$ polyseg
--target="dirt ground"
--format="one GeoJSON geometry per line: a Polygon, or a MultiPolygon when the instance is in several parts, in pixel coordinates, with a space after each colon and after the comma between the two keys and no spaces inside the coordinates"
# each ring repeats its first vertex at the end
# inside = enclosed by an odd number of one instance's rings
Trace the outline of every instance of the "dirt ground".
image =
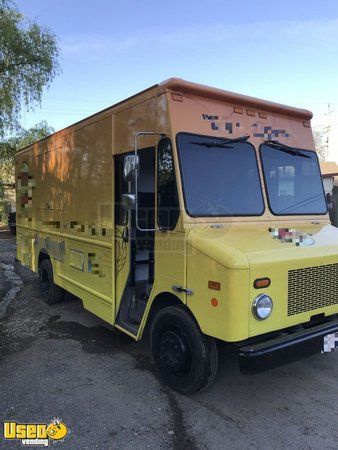
{"type": "MultiPolygon", "coordinates": [[[[84,310],[79,300],[69,296],[59,305],[47,306],[41,300],[35,275],[14,262],[15,240],[10,234],[0,230],[0,414],[1,420],[14,420],[20,422],[48,422],[55,417],[61,417],[71,431],[63,443],[55,445],[61,449],[232,449],[338,449],[338,352],[315,356],[256,375],[241,375],[235,356],[221,348],[219,373],[215,383],[212,387],[191,397],[184,397],[172,392],[160,382],[151,363],[147,341],[136,343],[84,310]]],[[[1,437],[0,448],[21,448],[19,443],[4,441],[1,437]]]]}

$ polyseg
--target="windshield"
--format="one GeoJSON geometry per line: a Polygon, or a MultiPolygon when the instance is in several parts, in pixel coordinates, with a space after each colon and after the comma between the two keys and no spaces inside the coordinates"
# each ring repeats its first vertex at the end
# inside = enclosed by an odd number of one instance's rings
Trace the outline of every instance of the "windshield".
{"type": "Polygon", "coordinates": [[[271,211],[276,215],[319,214],[326,214],[327,209],[317,155],[314,151],[293,149],[289,147],[285,147],[271,144],[263,144],[260,148],[262,162],[268,198],[271,211]]]}
{"type": "Polygon", "coordinates": [[[247,137],[234,141],[205,136],[183,133],[178,133],[177,140],[187,214],[191,216],[237,216],[262,215],[264,211],[264,205],[259,177],[256,155],[254,147],[245,141],[247,137]]]}

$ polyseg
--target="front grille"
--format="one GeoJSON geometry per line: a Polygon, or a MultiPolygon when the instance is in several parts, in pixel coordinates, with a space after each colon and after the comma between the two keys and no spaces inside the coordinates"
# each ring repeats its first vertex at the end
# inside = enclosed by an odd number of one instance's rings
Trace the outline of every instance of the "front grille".
{"type": "Polygon", "coordinates": [[[325,307],[332,305],[338,304],[338,263],[334,264],[291,270],[288,273],[288,316],[325,307]]]}

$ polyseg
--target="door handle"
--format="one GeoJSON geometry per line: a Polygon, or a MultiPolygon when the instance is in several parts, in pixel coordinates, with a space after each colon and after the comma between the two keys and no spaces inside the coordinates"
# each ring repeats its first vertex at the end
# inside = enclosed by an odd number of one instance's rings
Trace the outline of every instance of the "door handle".
{"type": "Polygon", "coordinates": [[[193,295],[193,290],[192,290],[188,288],[183,288],[182,286],[174,285],[173,284],[172,288],[175,292],[179,293],[183,293],[183,292],[188,295],[193,295]]]}

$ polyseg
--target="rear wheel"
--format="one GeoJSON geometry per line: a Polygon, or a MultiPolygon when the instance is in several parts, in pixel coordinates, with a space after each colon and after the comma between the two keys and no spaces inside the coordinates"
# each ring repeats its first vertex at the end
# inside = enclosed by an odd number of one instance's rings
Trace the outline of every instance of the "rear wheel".
{"type": "Polygon", "coordinates": [[[64,290],[60,287],[54,283],[53,271],[51,261],[48,259],[46,259],[41,262],[39,269],[39,284],[43,299],[45,303],[50,305],[58,303],[63,299],[64,290]]]}
{"type": "Polygon", "coordinates": [[[188,312],[181,306],[169,306],[159,311],[154,318],[152,325],[150,337],[151,343],[151,347],[153,359],[164,381],[174,390],[182,394],[192,394],[203,388],[211,385],[215,378],[218,367],[218,354],[215,340],[203,334],[194,320],[188,312]]]}

